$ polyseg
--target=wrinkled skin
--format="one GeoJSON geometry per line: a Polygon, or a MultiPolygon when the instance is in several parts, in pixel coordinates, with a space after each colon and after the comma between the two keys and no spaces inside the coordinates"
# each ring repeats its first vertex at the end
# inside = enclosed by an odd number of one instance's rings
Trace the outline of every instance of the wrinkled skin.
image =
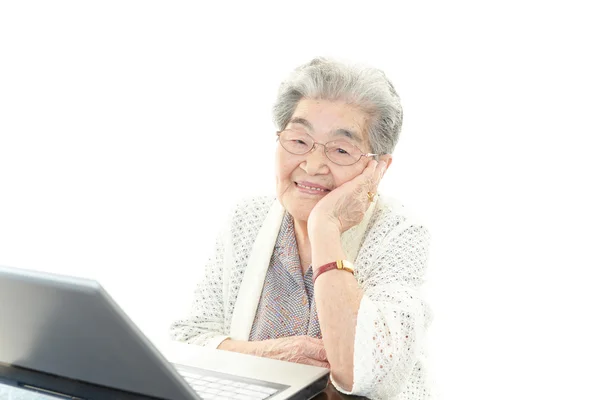
{"type": "Polygon", "coordinates": [[[317,203],[311,212],[308,222],[309,231],[312,229],[316,229],[318,225],[324,222],[330,222],[338,228],[341,234],[361,222],[370,204],[367,192],[376,193],[380,181],[385,171],[387,164],[384,160],[379,162],[372,160],[361,174],[330,192],[317,203]]]}
{"type": "Polygon", "coordinates": [[[305,364],[326,368],[330,368],[323,343],[322,339],[318,339],[307,336],[293,336],[289,337],[261,341],[261,346],[256,350],[255,355],[280,360],[305,364]]]}

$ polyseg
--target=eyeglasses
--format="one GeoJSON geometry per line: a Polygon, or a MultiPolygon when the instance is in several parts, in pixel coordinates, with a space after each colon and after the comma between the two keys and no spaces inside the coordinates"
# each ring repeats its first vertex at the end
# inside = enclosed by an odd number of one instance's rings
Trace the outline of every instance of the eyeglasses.
{"type": "Polygon", "coordinates": [[[315,142],[313,138],[305,132],[288,129],[277,133],[281,146],[287,151],[292,154],[299,155],[303,155],[312,151],[317,144],[324,147],[326,157],[335,164],[343,166],[348,166],[357,163],[362,156],[369,157],[377,156],[379,154],[368,153],[364,153],[356,146],[344,140],[335,140],[323,144],[315,142]]]}

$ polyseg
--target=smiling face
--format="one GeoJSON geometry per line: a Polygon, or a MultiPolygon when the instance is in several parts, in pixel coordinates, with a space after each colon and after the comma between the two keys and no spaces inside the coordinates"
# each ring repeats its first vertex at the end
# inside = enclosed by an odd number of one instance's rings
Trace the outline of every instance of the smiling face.
{"type": "MultiPolygon", "coordinates": [[[[292,154],[278,144],[276,152],[276,185],[277,197],[281,204],[296,220],[307,221],[311,211],[318,201],[332,190],[360,175],[371,158],[363,157],[356,163],[349,166],[341,166],[334,163],[326,157],[323,146],[317,145],[311,152],[301,155],[292,154]]],[[[342,141],[353,144],[365,153],[370,151],[366,131],[368,115],[357,107],[341,101],[303,99],[299,102],[289,123],[285,128],[309,135],[317,143],[324,144],[331,141],[342,141]]]]}

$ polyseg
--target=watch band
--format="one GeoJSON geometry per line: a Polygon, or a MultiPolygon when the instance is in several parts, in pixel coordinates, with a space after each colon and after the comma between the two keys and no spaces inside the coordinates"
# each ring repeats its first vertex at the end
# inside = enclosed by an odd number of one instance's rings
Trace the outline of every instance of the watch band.
{"type": "Polygon", "coordinates": [[[314,284],[317,278],[323,273],[334,269],[343,270],[354,274],[354,270],[351,266],[352,264],[345,260],[336,260],[336,261],[325,264],[321,266],[314,271],[313,282],[314,284]],[[350,266],[344,265],[346,264],[350,264],[350,266]]]}

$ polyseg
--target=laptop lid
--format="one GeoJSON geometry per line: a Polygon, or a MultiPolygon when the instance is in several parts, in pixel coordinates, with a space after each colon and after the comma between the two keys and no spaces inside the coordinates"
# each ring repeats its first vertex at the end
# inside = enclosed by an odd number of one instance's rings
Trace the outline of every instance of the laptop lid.
{"type": "Polygon", "coordinates": [[[0,363],[37,371],[134,393],[174,400],[194,400],[199,398],[165,359],[96,281],[0,266],[0,363]]]}

